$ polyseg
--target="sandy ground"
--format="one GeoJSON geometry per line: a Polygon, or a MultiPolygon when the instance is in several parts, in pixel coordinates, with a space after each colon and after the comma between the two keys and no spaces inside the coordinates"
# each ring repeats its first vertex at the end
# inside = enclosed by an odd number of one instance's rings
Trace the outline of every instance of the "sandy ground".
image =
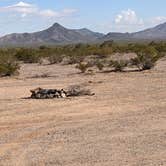
{"type": "Polygon", "coordinates": [[[166,166],[166,59],[162,59],[153,70],[144,72],[108,73],[98,73],[94,75],[85,75],[77,74],[77,70],[70,66],[64,66],[54,65],[50,66],[28,65],[22,66],[20,77],[12,78],[0,78],[0,166],[166,166]],[[97,94],[94,96],[88,96],[76,98],[45,100],[37,100],[23,99],[30,95],[29,90],[37,87],[52,88],[63,88],[75,84],[80,84],[82,83],[86,84],[97,94]],[[33,78],[45,74],[51,76],[47,78],[33,78]]]}

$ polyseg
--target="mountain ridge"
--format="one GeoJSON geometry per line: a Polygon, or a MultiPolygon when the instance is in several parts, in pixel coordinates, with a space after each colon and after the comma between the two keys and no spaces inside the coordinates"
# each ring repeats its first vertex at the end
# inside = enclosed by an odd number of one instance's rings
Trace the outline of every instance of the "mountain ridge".
{"type": "Polygon", "coordinates": [[[105,35],[101,40],[124,40],[131,41],[135,40],[133,41],[142,40],[166,40],[166,22],[161,24],[160,24],[154,27],[146,29],[141,31],[130,33],[120,33],[112,32],[111,34],[111,32],[105,35]]]}
{"type": "Polygon", "coordinates": [[[104,41],[113,40],[117,41],[120,40],[124,41],[143,40],[166,40],[166,23],[160,24],[154,27],[146,29],[141,31],[130,33],[111,32],[107,34],[100,33],[98,32],[94,32],[86,28],[76,29],[70,29],[66,28],[58,23],[54,23],[51,27],[47,28],[47,29],[36,32],[30,33],[15,33],[6,35],[2,37],[0,37],[0,46],[4,46],[6,45],[13,46],[17,46],[40,45],[44,44],[48,45],[53,44],[51,45],[58,44],[65,44],[86,43],[95,43],[104,41]]]}
{"type": "Polygon", "coordinates": [[[90,30],[85,28],[81,29],[68,29],[64,27],[58,23],[54,23],[51,27],[47,28],[47,29],[36,32],[30,33],[15,33],[7,35],[4,36],[0,38],[0,45],[29,45],[52,44],[60,44],[79,43],[93,42],[100,36],[104,36],[104,34],[96,32],[94,32],[90,30]]]}

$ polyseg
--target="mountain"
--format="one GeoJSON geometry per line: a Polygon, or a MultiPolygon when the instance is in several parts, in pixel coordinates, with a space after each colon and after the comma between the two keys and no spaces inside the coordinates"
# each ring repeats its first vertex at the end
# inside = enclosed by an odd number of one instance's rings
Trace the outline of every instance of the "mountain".
{"type": "Polygon", "coordinates": [[[129,33],[123,33],[111,32],[100,38],[101,41],[116,40],[114,41],[119,40],[129,40],[131,38],[131,34],[129,33]]]}
{"type": "Polygon", "coordinates": [[[158,25],[153,28],[148,29],[143,31],[137,32],[132,34],[133,38],[142,39],[151,39],[149,40],[155,39],[153,40],[157,39],[162,40],[166,40],[166,23],[164,23],[159,25],[158,25]]]}
{"type": "Polygon", "coordinates": [[[133,41],[142,40],[166,40],[166,23],[164,23],[159,25],[158,25],[152,28],[151,28],[141,31],[133,33],[109,33],[106,35],[100,38],[101,41],[112,40],[132,41],[135,40],[133,41]]]}
{"type": "Polygon", "coordinates": [[[18,46],[35,45],[48,44],[46,45],[53,44],[62,44],[77,43],[94,42],[98,37],[105,36],[102,34],[93,32],[85,28],[83,29],[73,30],[75,29],[68,29],[64,27],[57,23],[56,23],[52,25],[52,26],[45,30],[33,33],[18,33],[10,34],[0,38],[0,45],[3,46],[9,45],[12,46],[18,46]]]}
{"type": "Polygon", "coordinates": [[[100,38],[104,36],[104,34],[96,32],[94,32],[86,28],[84,28],[80,29],[76,30],[76,31],[85,37],[86,37],[90,38],[94,40],[100,38]]]}
{"type": "Polygon", "coordinates": [[[33,33],[18,33],[10,34],[0,38],[0,46],[29,46],[44,45],[44,44],[48,45],[61,44],[82,43],[88,43],[101,42],[110,40],[121,41],[128,41],[147,40],[166,40],[166,23],[161,24],[152,28],[151,28],[141,31],[133,33],[114,33],[112,32],[105,35],[101,33],[91,31],[91,30],[85,28],[81,29],[69,29],[64,27],[57,23],[56,23],[52,25],[52,26],[45,30],[33,33]]]}

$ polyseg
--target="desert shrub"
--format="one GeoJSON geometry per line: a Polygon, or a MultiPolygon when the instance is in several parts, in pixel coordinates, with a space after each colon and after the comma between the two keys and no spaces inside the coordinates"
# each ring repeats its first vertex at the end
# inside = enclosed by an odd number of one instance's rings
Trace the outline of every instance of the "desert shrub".
{"type": "Polygon", "coordinates": [[[153,45],[152,45],[155,49],[161,53],[162,52],[166,52],[166,42],[160,42],[158,43],[153,43],[153,45]]]}
{"type": "Polygon", "coordinates": [[[157,57],[156,60],[157,60],[166,56],[166,52],[159,52],[157,57]]]}
{"type": "Polygon", "coordinates": [[[122,72],[125,67],[127,67],[129,62],[126,60],[121,60],[113,61],[114,60],[110,61],[110,62],[109,66],[114,68],[114,71],[118,72],[122,72]]]}
{"type": "Polygon", "coordinates": [[[78,64],[77,63],[76,68],[78,69],[82,72],[80,73],[85,73],[90,66],[89,63],[84,63],[82,62],[78,64]]]}
{"type": "Polygon", "coordinates": [[[148,70],[154,67],[155,65],[156,60],[154,59],[150,56],[146,56],[142,55],[143,56],[139,56],[133,59],[131,59],[132,66],[133,65],[137,66],[137,67],[140,71],[143,70],[148,70]]]}
{"type": "Polygon", "coordinates": [[[48,49],[48,47],[44,45],[42,45],[38,48],[41,50],[43,50],[48,49]]]}
{"type": "Polygon", "coordinates": [[[63,56],[61,55],[55,54],[51,54],[53,55],[49,55],[48,58],[49,63],[52,64],[61,63],[63,60],[63,56]]]}
{"type": "Polygon", "coordinates": [[[0,54],[0,76],[10,76],[18,73],[19,68],[20,68],[19,64],[14,56],[10,55],[0,54]]]}
{"type": "Polygon", "coordinates": [[[40,61],[40,57],[35,50],[29,49],[20,49],[15,55],[15,56],[19,61],[23,61],[25,63],[38,63],[40,61]]]}
{"type": "Polygon", "coordinates": [[[114,41],[112,40],[107,40],[109,41],[105,41],[101,44],[100,45],[101,49],[102,48],[106,46],[112,47],[114,43],[114,41]]]}
{"type": "Polygon", "coordinates": [[[156,49],[150,46],[151,47],[148,47],[144,49],[140,50],[135,53],[137,53],[137,57],[133,59],[131,59],[131,61],[132,65],[133,65],[137,66],[140,71],[143,70],[148,70],[154,67],[156,62],[159,58],[159,57],[158,53],[156,49]]]}
{"type": "Polygon", "coordinates": [[[79,96],[90,95],[94,95],[94,94],[90,92],[92,91],[88,89],[81,85],[73,85],[69,87],[68,86],[67,95],[68,96],[79,96]]]}
{"type": "Polygon", "coordinates": [[[84,56],[74,55],[69,55],[68,58],[68,64],[75,64],[83,62],[85,57],[84,56]]]}
{"type": "Polygon", "coordinates": [[[104,62],[100,61],[98,61],[96,62],[96,66],[101,72],[103,70],[104,66],[104,62]]]}

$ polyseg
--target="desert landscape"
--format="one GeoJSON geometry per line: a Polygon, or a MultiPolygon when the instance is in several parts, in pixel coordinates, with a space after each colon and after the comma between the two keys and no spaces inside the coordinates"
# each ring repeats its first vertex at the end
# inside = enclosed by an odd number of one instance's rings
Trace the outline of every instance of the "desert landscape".
{"type": "Polygon", "coordinates": [[[0,0],[0,7],[0,166],[166,166],[166,9],[165,11],[166,1],[124,0],[106,0],[100,1],[78,0],[74,1],[64,0],[25,0],[21,1],[13,0],[0,0]]]}
{"type": "Polygon", "coordinates": [[[20,75],[16,76],[0,78],[0,166],[59,166],[166,166],[166,82],[166,58],[161,58],[153,69],[140,72],[113,72],[107,73],[101,72],[85,74],[81,74],[71,65],[61,65],[57,64],[51,65],[29,64],[21,64],[20,75]],[[93,96],[85,96],[56,99],[47,99],[43,100],[27,99],[30,95],[30,90],[38,87],[47,88],[66,88],[77,83],[88,88],[96,94],[93,96]],[[41,75],[48,75],[42,79],[41,75]]]}

